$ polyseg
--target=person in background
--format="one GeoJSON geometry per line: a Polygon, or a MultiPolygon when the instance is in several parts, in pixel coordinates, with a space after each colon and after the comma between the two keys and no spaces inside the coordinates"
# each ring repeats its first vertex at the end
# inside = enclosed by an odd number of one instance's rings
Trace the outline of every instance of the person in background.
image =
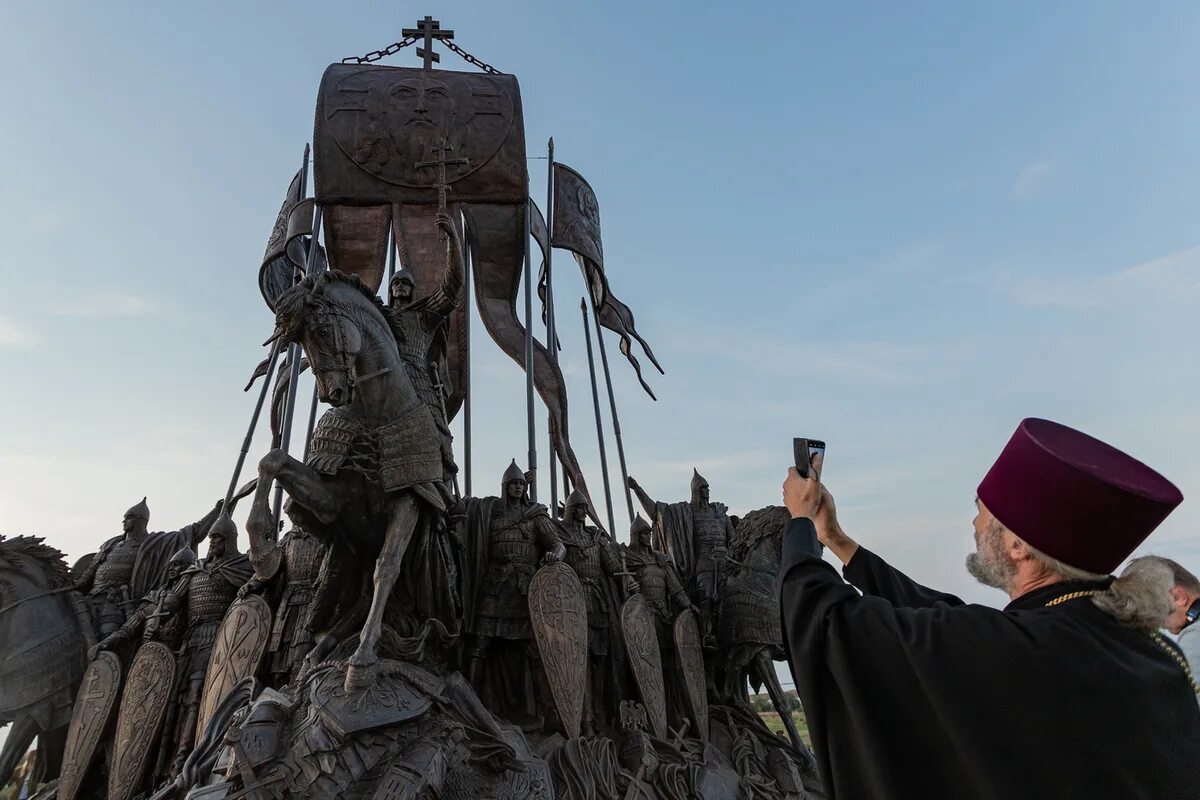
{"type": "Polygon", "coordinates": [[[1200,617],[1200,579],[1177,562],[1170,559],[1153,556],[1133,560],[1127,570],[1137,569],[1139,565],[1148,563],[1161,564],[1172,572],[1172,585],[1169,591],[1172,606],[1172,610],[1163,627],[1178,637],[1177,642],[1187,659],[1194,674],[1200,674],[1200,625],[1195,624],[1200,617]]]}
{"type": "Polygon", "coordinates": [[[1159,473],[1105,443],[1057,423],[1032,418],[1022,422],[978,488],[974,549],[966,568],[981,582],[1006,592],[1010,601],[1004,610],[966,604],[951,595],[921,586],[851,539],[841,527],[832,495],[820,482],[789,471],[783,498],[793,518],[785,532],[780,575],[780,604],[786,646],[828,796],[840,800],[922,798],[1057,800],[1069,797],[1159,800],[1200,799],[1200,710],[1186,661],[1158,632],[1170,613],[1171,572],[1159,564],[1115,580],[1110,575],[1183,499],[1178,489],[1159,473]],[[844,564],[844,575],[862,594],[846,584],[820,556],[822,543],[844,564]]]}

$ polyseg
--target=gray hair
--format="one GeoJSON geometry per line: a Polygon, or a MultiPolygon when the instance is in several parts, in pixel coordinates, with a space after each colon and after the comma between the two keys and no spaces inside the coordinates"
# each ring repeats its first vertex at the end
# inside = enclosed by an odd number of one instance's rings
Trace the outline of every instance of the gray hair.
{"type": "MultiPolygon", "coordinates": [[[[1124,626],[1146,631],[1155,631],[1162,627],[1173,610],[1173,606],[1169,591],[1175,584],[1174,572],[1164,559],[1153,557],[1135,559],[1109,587],[1092,598],[1094,604],[1124,626]]],[[[1084,571],[1052,558],[1030,546],[1035,559],[1049,572],[1055,573],[1068,581],[1106,581],[1109,576],[1084,571]]]]}

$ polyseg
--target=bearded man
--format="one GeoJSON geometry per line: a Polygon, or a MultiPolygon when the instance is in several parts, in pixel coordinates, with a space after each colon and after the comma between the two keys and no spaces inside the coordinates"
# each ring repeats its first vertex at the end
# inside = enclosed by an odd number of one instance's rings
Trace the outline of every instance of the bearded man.
{"type": "Polygon", "coordinates": [[[118,631],[137,602],[161,583],[167,562],[180,549],[197,547],[223,507],[221,500],[201,519],[174,532],[148,532],[150,511],[145,498],[125,512],[122,524],[122,534],[107,541],[103,544],[74,588],[86,597],[98,640],[118,631]]]}
{"type": "Polygon", "coordinates": [[[710,483],[694,469],[690,500],[668,504],[652,500],[632,476],[628,480],[628,486],[635,493],[661,538],[663,549],[673,560],[686,586],[690,599],[698,611],[705,648],[711,652],[716,647],[715,620],[727,565],[728,548],[733,537],[733,526],[724,504],[710,501],[710,483]]]}
{"type": "Polygon", "coordinates": [[[441,284],[427,296],[417,299],[415,275],[405,269],[398,270],[389,281],[389,308],[393,332],[396,336],[399,353],[413,388],[429,408],[445,437],[449,438],[444,401],[448,390],[447,345],[449,318],[461,301],[465,271],[462,247],[458,233],[449,214],[441,210],[436,217],[436,225],[447,243],[446,266],[441,284]]]}
{"type": "Polygon", "coordinates": [[[499,497],[465,498],[465,515],[461,523],[460,537],[464,544],[466,567],[463,572],[464,628],[469,637],[467,652],[467,678],[489,709],[507,719],[514,720],[531,729],[549,724],[540,711],[554,707],[533,631],[527,596],[533,576],[542,563],[562,561],[566,553],[558,525],[550,518],[546,507],[528,500],[528,476],[513,461],[503,475],[499,497]]]}
{"type": "Polygon", "coordinates": [[[1200,625],[1195,624],[1200,617],[1200,580],[1191,572],[1175,561],[1157,556],[1149,556],[1133,560],[1126,571],[1128,572],[1157,565],[1171,573],[1171,587],[1169,591],[1172,609],[1163,627],[1178,637],[1178,644],[1194,673],[1200,673],[1200,625]]]}
{"type": "Polygon", "coordinates": [[[1160,572],[1144,580],[1113,579],[1110,575],[1183,499],[1179,490],[1159,473],[1099,440],[1047,420],[1025,419],[978,488],[974,552],[967,561],[969,572],[986,584],[1003,590],[1011,600],[1003,611],[972,604],[919,585],[852,540],[840,526],[832,496],[817,480],[803,478],[792,468],[783,490],[791,516],[782,554],[780,601],[790,665],[804,706],[829,798],[954,798],[1046,800],[1070,797],[1175,800],[1200,797],[1200,711],[1183,657],[1156,632],[1169,614],[1169,579],[1160,572]],[[842,562],[849,587],[820,556],[821,542],[842,562]]]}

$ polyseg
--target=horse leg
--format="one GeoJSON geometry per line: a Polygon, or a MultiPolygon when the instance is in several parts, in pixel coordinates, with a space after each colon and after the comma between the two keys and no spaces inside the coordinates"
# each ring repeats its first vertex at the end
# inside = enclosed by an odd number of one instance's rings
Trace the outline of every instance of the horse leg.
{"type": "MultiPolygon", "coordinates": [[[[251,513],[261,512],[260,506],[264,509],[269,493],[269,484],[272,479],[277,480],[291,498],[310,512],[322,522],[328,524],[333,522],[342,507],[337,494],[329,484],[327,477],[279,449],[274,449],[267,453],[259,463],[259,483],[251,513]]],[[[271,531],[272,539],[276,532],[271,531]]]]}
{"type": "Polygon", "coordinates": [[[12,724],[0,755],[0,786],[6,785],[10,780],[14,771],[35,737],[39,732],[36,723],[29,716],[20,716],[12,724]]]}
{"type": "Polygon", "coordinates": [[[61,771],[62,759],[65,748],[69,725],[65,725],[55,730],[38,734],[39,747],[38,751],[43,781],[48,781],[58,777],[61,771]]]}
{"type": "Polygon", "coordinates": [[[402,565],[405,552],[411,540],[418,520],[419,510],[413,495],[405,493],[392,502],[384,543],[376,562],[374,576],[374,590],[366,622],[363,627],[357,649],[349,660],[345,683],[347,691],[364,689],[370,684],[373,677],[371,670],[378,660],[376,650],[386,606],[402,565]]]}
{"type": "Polygon", "coordinates": [[[797,752],[803,755],[808,755],[809,751],[801,739],[797,730],[791,713],[787,708],[787,699],[778,680],[774,665],[767,650],[763,649],[757,654],[752,662],[752,667],[757,669],[760,679],[766,687],[769,695],[779,714],[790,739],[797,752]]]}

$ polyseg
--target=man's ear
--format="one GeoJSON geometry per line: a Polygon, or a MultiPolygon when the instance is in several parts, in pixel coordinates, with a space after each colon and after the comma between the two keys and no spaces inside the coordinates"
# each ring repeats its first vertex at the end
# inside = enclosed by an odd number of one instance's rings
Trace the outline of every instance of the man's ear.
{"type": "Polygon", "coordinates": [[[1005,529],[1002,533],[1002,540],[1004,544],[1004,548],[1014,563],[1019,563],[1033,558],[1032,550],[1028,544],[1009,530],[1005,529]]]}
{"type": "Polygon", "coordinates": [[[1177,608],[1186,608],[1191,605],[1191,600],[1187,593],[1180,586],[1172,586],[1169,590],[1173,606],[1177,608]]]}

